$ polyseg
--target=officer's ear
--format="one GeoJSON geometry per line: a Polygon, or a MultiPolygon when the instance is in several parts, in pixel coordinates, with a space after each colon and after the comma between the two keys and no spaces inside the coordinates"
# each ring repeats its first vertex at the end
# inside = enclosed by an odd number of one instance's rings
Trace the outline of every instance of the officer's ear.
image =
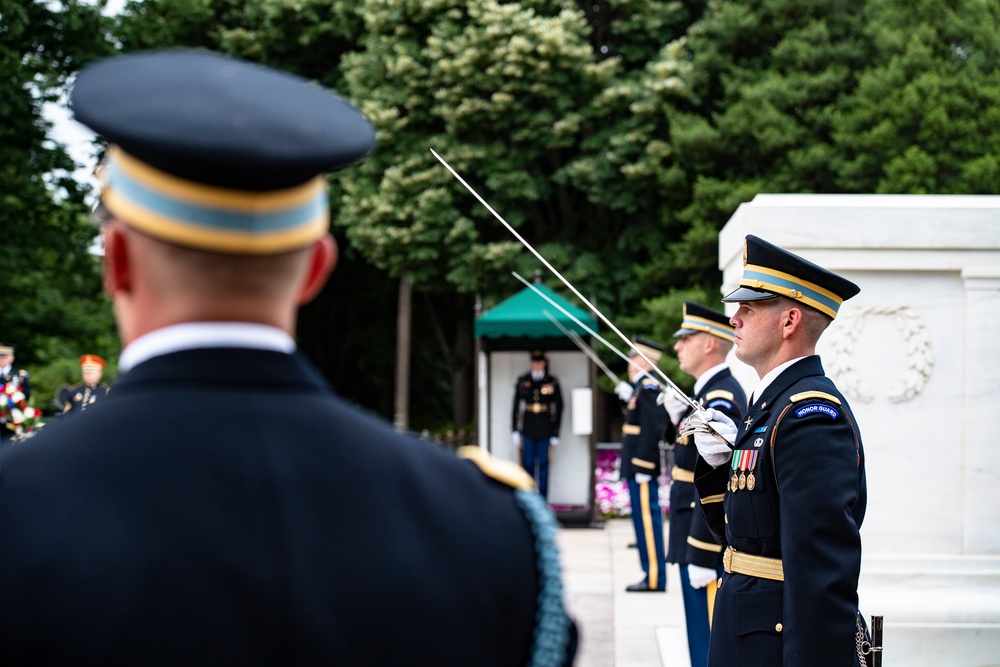
{"type": "Polygon", "coordinates": [[[327,234],[312,245],[309,251],[308,268],[298,295],[298,305],[306,304],[316,297],[325,285],[336,265],[339,257],[337,245],[331,234],[327,234]]]}
{"type": "Polygon", "coordinates": [[[105,293],[111,300],[118,294],[130,292],[132,283],[131,268],[131,260],[127,235],[121,226],[110,221],[102,227],[102,235],[104,251],[103,258],[103,284],[105,293]]]}
{"type": "Polygon", "coordinates": [[[798,330],[803,326],[804,315],[801,308],[797,306],[792,306],[783,311],[780,322],[783,339],[788,339],[798,330]]]}

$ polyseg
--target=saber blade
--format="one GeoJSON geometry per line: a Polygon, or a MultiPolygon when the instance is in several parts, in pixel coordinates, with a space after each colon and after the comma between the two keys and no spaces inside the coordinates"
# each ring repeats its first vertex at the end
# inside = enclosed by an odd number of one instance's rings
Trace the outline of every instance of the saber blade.
{"type": "Polygon", "coordinates": [[[700,412],[702,408],[682,390],[640,350],[606,317],[567,280],[478,194],[435,150],[429,149],[432,153],[445,168],[513,235],[547,268],[617,335],[628,345],[630,349],[647,363],[653,371],[657,373],[675,393],[682,400],[695,410],[700,412]]]}
{"type": "Polygon", "coordinates": [[[582,339],[578,334],[562,325],[548,310],[544,310],[543,314],[568,338],[596,365],[617,385],[622,381],[603,363],[600,358],[582,339]]]}

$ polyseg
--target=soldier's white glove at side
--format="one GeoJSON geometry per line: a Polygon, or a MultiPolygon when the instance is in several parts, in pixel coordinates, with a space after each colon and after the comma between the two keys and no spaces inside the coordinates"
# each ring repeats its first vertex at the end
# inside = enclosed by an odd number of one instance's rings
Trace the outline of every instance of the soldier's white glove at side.
{"type": "Polygon", "coordinates": [[[641,473],[635,473],[635,481],[640,484],[649,482],[652,480],[652,476],[647,474],[641,473]]]}
{"type": "Polygon", "coordinates": [[[676,425],[680,420],[691,408],[689,404],[679,398],[673,393],[667,392],[666,396],[663,403],[665,409],[669,416],[672,423],[676,425]]]}
{"type": "Polygon", "coordinates": [[[721,441],[715,433],[732,443],[735,439],[738,430],[734,422],[721,412],[711,408],[690,416],[685,424],[700,423],[709,428],[698,428],[694,433],[695,444],[700,454],[714,469],[729,462],[733,451],[729,443],[721,441]]]}
{"type": "Polygon", "coordinates": [[[623,402],[627,402],[631,399],[633,392],[633,386],[629,383],[621,380],[615,388],[615,392],[623,402]]]}
{"type": "Polygon", "coordinates": [[[512,431],[512,442],[515,447],[520,447],[522,441],[521,434],[517,431],[512,431]]]}
{"type": "Polygon", "coordinates": [[[558,445],[560,441],[559,437],[555,436],[552,436],[549,441],[549,444],[554,447],[558,445]]]}
{"type": "Polygon", "coordinates": [[[718,578],[717,572],[713,569],[699,566],[692,564],[688,564],[688,570],[689,582],[693,588],[698,589],[704,588],[710,583],[718,578]]]}

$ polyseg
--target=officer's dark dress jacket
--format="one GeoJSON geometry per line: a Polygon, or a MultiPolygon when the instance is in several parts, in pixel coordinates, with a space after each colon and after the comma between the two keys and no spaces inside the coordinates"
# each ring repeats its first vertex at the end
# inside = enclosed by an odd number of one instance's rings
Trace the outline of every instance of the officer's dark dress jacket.
{"type": "Polygon", "coordinates": [[[529,657],[540,585],[533,533],[513,489],[443,449],[400,434],[336,397],[307,362],[299,356],[261,350],[195,349],[148,359],[119,377],[112,391],[81,418],[52,423],[27,446],[5,451],[0,462],[0,664],[203,665],[526,665],[529,657]]]}
{"type": "MultiPolygon", "coordinates": [[[[708,568],[714,568],[721,564],[722,548],[710,530],[697,506],[698,498],[694,483],[695,468],[698,460],[698,453],[693,436],[682,436],[678,435],[672,447],[673,455],[672,479],[670,487],[670,513],[667,563],[686,563],[708,568]]],[[[733,376],[729,368],[725,368],[712,375],[693,397],[698,402],[705,407],[721,411],[736,423],[740,422],[748,401],[741,385],[733,376]]]]}
{"type": "Polygon", "coordinates": [[[558,379],[546,372],[541,380],[534,380],[530,372],[518,378],[515,385],[512,431],[519,431],[522,436],[538,440],[558,437],[563,409],[563,400],[558,379]]]}
{"type": "Polygon", "coordinates": [[[620,474],[623,479],[630,479],[637,473],[644,473],[656,478],[663,473],[659,445],[664,436],[668,419],[666,411],[657,401],[661,388],[648,374],[641,374],[633,384],[633,394],[627,404],[624,420],[620,474]]]}
{"type": "Polygon", "coordinates": [[[739,426],[733,463],[713,470],[701,459],[695,477],[704,515],[716,536],[741,553],[781,560],[782,581],[739,573],[725,575],[716,597],[709,665],[842,667],[854,664],[857,589],[861,558],[860,528],[865,512],[867,498],[863,446],[847,401],[823,372],[819,356],[809,356],[790,365],[760,395],[739,426]],[[733,477],[743,480],[733,489],[733,477]],[[755,478],[750,491],[749,473],[755,478]]]}
{"type": "Polygon", "coordinates": [[[81,382],[67,388],[62,392],[60,397],[63,403],[63,415],[76,414],[85,411],[94,405],[100,400],[107,395],[109,389],[108,384],[102,383],[89,387],[81,382]]]}

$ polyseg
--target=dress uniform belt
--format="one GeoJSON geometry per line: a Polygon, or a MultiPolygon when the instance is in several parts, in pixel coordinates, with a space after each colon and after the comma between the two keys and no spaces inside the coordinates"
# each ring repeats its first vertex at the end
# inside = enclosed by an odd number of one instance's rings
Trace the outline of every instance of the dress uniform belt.
{"type": "Polygon", "coordinates": [[[542,403],[527,403],[525,407],[526,411],[528,411],[537,414],[541,412],[547,412],[549,408],[548,404],[542,403]]]}
{"type": "Polygon", "coordinates": [[[723,565],[726,573],[739,573],[760,578],[778,581],[783,581],[782,560],[778,559],[741,553],[729,545],[723,555],[723,565]]]}
{"type": "Polygon", "coordinates": [[[622,427],[622,433],[625,435],[639,435],[641,432],[641,426],[637,425],[629,424],[624,424],[622,427]]]}
{"type": "Polygon", "coordinates": [[[692,483],[694,482],[694,472],[690,470],[684,469],[674,465],[671,470],[671,477],[672,481],[676,481],[692,483]]]}

